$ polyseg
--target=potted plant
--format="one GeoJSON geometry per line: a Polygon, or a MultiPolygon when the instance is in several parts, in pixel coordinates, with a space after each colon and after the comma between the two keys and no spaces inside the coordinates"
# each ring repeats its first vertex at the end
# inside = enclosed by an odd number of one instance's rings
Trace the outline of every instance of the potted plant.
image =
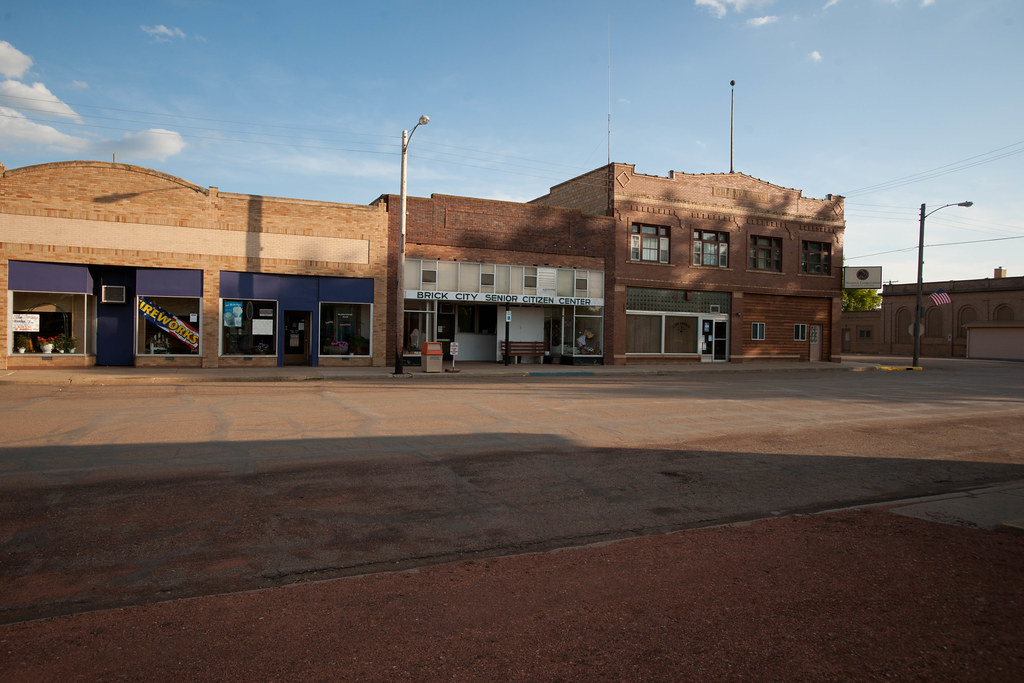
{"type": "Polygon", "coordinates": [[[61,334],[56,337],[54,344],[55,348],[61,353],[74,353],[77,346],[77,339],[71,335],[65,334],[61,334]]]}
{"type": "Polygon", "coordinates": [[[352,353],[355,355],[368,355],[369,351],[369,340],[361,336],[357,335],[352,338],[351,346],[353,350],[352,353]]]}
{"type": "Polygon", "coordinates": [[[30,345],[30,340],[28,336],[24,334],[17,334],[15,337],[15,346],[17,349],[18,353],[24,353],[30,345]]]}
{"type": "Polygon", "coordinates": [[[39,347],[42,353],[48,354],[53,352],[55,342],[57,338],[56,336],[47,337],[39,336],[38,338],[39,347]]]}
{"type": "Polygon", "coordinates": [[[331,353],[339,354],[343,355],[348,354],[349,350],[349,342],[342,340],[336,340],[330,343],[330,347],[331,353]]]}

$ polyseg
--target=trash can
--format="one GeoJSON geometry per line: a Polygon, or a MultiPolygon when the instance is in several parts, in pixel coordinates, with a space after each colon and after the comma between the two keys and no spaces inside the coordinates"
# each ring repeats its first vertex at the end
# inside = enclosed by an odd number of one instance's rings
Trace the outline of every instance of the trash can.
{"type": "Polygon", "coordinates": [[[443,349],[441,342],[423,342],[421,350],[424,370],[423,371],[427,373],[442,373],[443,349]]]}

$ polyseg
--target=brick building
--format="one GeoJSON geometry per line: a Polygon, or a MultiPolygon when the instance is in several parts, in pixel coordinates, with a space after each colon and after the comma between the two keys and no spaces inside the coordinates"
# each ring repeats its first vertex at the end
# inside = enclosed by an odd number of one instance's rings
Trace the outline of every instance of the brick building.
{"type": "Polygon", "coordinates": [[[829,195],[823,200],[804,198],[799,190],[783,188],[740,173],[695,175],[671,172],[668,177],[638,174],[633,165],[610,164],[553,187],[549,194],[534,201],[538,205],[569,207],[615,219],[606,245],[604,362],[615,364],[676,361],[740,361],[768,359],[840,360],[841,269],[845,223],[843,197],[829,195]]]}
{"type": "MultiPolygon", "coordinates": [[[[604,277],[613,220],[572,209],[433,194],[431,198],[409,198],[404,285],[403,355],[408,362],[417,363],[423,341],[441,341],[445,355],[450,354],[452,341],[457,343],[459,361],[505,361],[502,341],[514,342],[513,358],[538,362],[596,363],[604,359],[604,277]]],[[[392,254],[396,255],[399,230],[398,196],[389,195],[377,201],[389,208],[392,254]]],[[[391,355],[398,333],[387,336],[391,355]]],[[[399,297],[392,281],[389,297],[399,297]]]]}
{"type": "Polygon", "coordinates": [[[0,368],[106,365],[210,367],[294,364],[385,365],[384,345],[376,342],[386,331],[387,226],[384,208],[223,193],[154,170],[118,163],[74,161],[0,170],[0,306],[0,368]]]}
{"type": "MultiPolygon", "coordinates": [[[[1005,268],[995,268],[993,278],[923,283],[921,357],[987,357],[1020,358],[1024,349],[1024,333],[1019,324],[1024,318],[1024,276],[1006,277],[1005,268]],[[1018,349],[1016,353],[998,351],[999,343],[989,352],[979,352],[981,342],[998,335],[1012,338],[1018,349]],[[950,302],[937,304],[928,296],[940,288],[948,295],[950,302]],[[970,350],[973,335],[975,351],[970,350]]],[[[877,314],[882,329],[881,352],[912,356],[914,308],[916,301],[916,283],[884,286],[882,290],[882,308],[877,314]]]]}
{"type": "Polygon", "coordinates": [[[557,185],[547,195],[527,204],[442,195],[409,199],[403,291],[397,291],[399,198],[389,194],[366,206],[222,193],[149,169],[107,162],[63,162],[8,170],[0,166],[0,297],[7,313],[0,321],[1,367],[100,365],[212,367],[259,365],[385,365],[396,355],[400,314],[403,354],[413,363],[426,341],[440,341],[447,353],[458,342],[460,360],[503,360],[503,340],[517,347],[512,355],[540,362],[595,363],[705,362],[762,359],[839,360],[843,198],[817,199],[740,174],[650,176],[636,173],[632,165],[612,164],[557,185]],[[43,345],[58,336],[58,349],[43,345]]]}

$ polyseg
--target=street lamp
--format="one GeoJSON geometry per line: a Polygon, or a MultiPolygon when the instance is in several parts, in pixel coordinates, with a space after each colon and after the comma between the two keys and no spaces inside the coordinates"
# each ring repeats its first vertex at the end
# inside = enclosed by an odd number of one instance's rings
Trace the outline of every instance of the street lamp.
{"type": "Polygon", "coordinates": [[[942,209],[952,206],[971,207],[974,202],[968,201],[956,203],[951,203],[926,212],[926,205],[922,203],[920,209],[920,220],[916,300],[913,333],[914,331],[913,366],[918,367],[920,356],[921,322],[923,289],[923,258],[925,227],[925,221],[926,217],[942,209]]]}
{"type": "Polygon", "coordinates": [[[396,317],[395,374],[400,375],[404,373],[403,355],[404,337],[404,283],[407,200],[406,188],[407,182],[407,151],[412,135],[419,126],[429,124],[429,116],[422,115],[411,131],[403,130],[402,135],[401,160],[400,209],[400,232],[398,248],[398,257],[396,303],[397,313],[396,317]]]}

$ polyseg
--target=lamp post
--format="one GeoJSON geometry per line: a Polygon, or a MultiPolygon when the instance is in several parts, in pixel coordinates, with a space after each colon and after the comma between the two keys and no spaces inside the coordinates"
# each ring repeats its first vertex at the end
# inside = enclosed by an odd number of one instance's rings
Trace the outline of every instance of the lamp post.
{"type": "Polygon", "coordinates": [[[403,353],[404,339],[404,285],[405,247],[407,212],[407,196],[406,192],[407,178],[407,154],[409,142],[416,129],[421,125],[426,125],[430,120],[428,116],[423,115],[410,131],[402,130],[401,165],[400,204],[400,233],[398,247],[398,256],[396,300],[396,327],[397,333],[395,341],[395,374],[400,375],[404,373],[403,353]]]}
{"type": "Polygon", "coordinates": [[[942,209],[952,206],[971,207],[974,203],[968,200],[963,202],[946,204],[926,213],[926,204],[922,203],[920,209],[920,218],[916,301],[913,331],[914,335],[913,360],[912,366],[918,366],[920,357],[921,320],[922,314],[923,284],[923,260],[925,225],[925,219],[930,215],[942,209]]]}

